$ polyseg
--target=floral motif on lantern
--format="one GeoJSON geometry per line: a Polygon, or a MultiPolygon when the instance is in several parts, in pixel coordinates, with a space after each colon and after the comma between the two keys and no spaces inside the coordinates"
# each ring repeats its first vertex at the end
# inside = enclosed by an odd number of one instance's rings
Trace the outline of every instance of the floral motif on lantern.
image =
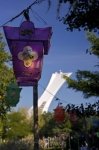
{"type": "Polygon", "coordinates": [[[31,46],[25,46],[23,49],[23,51],[18,53],[18,59],[23,61],[24,63],[25,68],[26,67],[30,67],[32,64],[32,62],[38,59],[38,55],[36,51],[33,51],[31,46]]]}

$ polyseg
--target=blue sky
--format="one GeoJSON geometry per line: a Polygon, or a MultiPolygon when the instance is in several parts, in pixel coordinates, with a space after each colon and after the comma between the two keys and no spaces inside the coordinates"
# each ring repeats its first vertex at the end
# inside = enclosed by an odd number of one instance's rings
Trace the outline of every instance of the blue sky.
{"type": "MultiPolygon", "coordinates": [[[[51,26],[53,31],[53,34],[51,40],[51,46],[49,52],[49,54],[44,57],[44,63],[42,72],[42,76],[39,82],[38,90],[39,96],[43,93],[44,89],[43,90],[42,85],[45,89],[51,77],[52,73],[57,72],[60,70],[64,72],[72,72],[72,78],[75,77],[75,72],[78,70],[92,70],[92,71],[96,69],[94,66],[97,62],[98,61],[96,57],[92,55],[86,54],[86,49],[89,48],[89,42],[87,41],[87,37],[85,32],[84,31],[78,32],[79,31],[70,32],[66,31],[65,26],[60,22],[56,19],[56,4],[57,0],[53,0],[53,4],[48,12],[47,11],[48,6],[46,1],[41,4],[32,6],[32,10],[30,10],[30,18],[34,23],[35,27],[44,27],[51,26]],[[48,24],[46,24],[42,21],[44,20],[48,24]],[[43,20],[39,18],[41,17],[43,20]]],[[[18,14],[33,2],[33,0],[4,0],[0,0],[0,25],[2,26],[3,24],[14,17],[18,14]]],[[[94,97],[90,99],[84,99],[82,93],[80,92],[75,92],[74,90],[68,89],[66,84],[64,84],[64,85],[56,95],[65,106],[68,103],[79,104],[83,102],[91,102],[96,101],[94,97]]],[[[19,104],[18,103],[17,108],[23,107],[27,107],[28,108],[32,106],[33,96],[33,87],[23,87],[19,104]]],[[[25,17],[21,16],[6,25],[13,26],[20,26],[23,20],[24,22],[24,18],[25,17]]],[[[53,110],[56,106],[58,102],[54,99],[50,107],[50,110],[53,110]]],[[[1,26],[0,32],[3,32],[1,26]]],[[[62,13],[66,12],[65,11],[65,7],[63,11],[62,13]]],[[[7,48],[9,51],[8,47],[7,48]]]]}

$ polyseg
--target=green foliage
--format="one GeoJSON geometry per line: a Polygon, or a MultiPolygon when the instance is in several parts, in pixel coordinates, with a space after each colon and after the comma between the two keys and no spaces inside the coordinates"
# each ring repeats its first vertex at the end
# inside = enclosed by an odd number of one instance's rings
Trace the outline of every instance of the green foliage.
{"type": "Polygon", "coordinates": [[[67,133],[70,132],[71,132],[71,124],[68,117],[66,115],[65,120],[63,123],[59,123],[55,122],[54,118],[53,117],[53,113],[44,113],[40,115],[39,118],[39,129],[40,127],[39,131],[41,136],[52,136],[56,134],[67,132],[67,133]]]}
{"type": "Polygon", "coordinates": [[[98,97],[99,95],[99,72],[82,71],[81,71],[79,69],[76,74],[76,80],[73,80],[69,78],[64,78],[67,79],[68,87],[69,88],[71,88],[75,90],[75,91],[79,91],[83,92],[84,97],[87,98],[91,97],[92,96],[98,97]]]}
{"type": "Polygon", "coordinates": [[[87,32],[87,36],[88,40],[89,41],[91,45],[90,49],[87,50],[90,52],[90,54],[94,54],[95,55],[99,58],[99,37],[98,37],[93,34],[89,32],[87,32]]]}
{"type": "Polygon", "coordinates": [[[10,62],[11,58],[10,54],[4,49],[5,47],[5,43],[3,42],[3,38],[1,34],[0,35],[0,117],[1,117],[5,116],[6,112],[11,108],[6,104],[5,98],[6,90],[6,88],[11,80],[14,80],[13,70],[12,69],[9,65],[8,62],[10,62]]]}
{"type": "Polygon", "coordinates": [[[13,139],[15,140],[10,140],[3,143],[0,143],[0,150],[14,150],[12,149],[17,150],[33,150],[33,137],[29,136],[25,138],[20,140],[21,139],[15,139],[17,140],[13,139]]]}
{"type": "Polygon", "coordinates": [[[11,61],[11,55],[5,50],[5,46],[6,46],[3,40],[2,34],[0,32],[0,68],[3,66],[7,66],[3,63],[5,62],[9,62],[10,59],[11,61]]]}
{"type": "Polygon", "coordinates": [[[81,1],[75,0],[76,1],[72,0],[59,0],[59,6],[67,5],[68,9],[67,14],[65,11],[65,15],[59,19],[67,26],[67,28],[68,30],[73,31],[73,29],[78,29],[79,31],[82,27],[84,30],[88,30],[93,31],[91,30],[97,31],[98,28],[99,30],[99,18],[97,17],[96,17],[99,12],[99,1],[97,0],[86,0],[88,1],[80,0],[81,1]]]}
{"type": "MultiPolygon", "coordinates": [[[[6,136],[7,142],[4,143],[6,144],[0,144],[2,150],[7,148],[9,149],[13,148],[17,150],[18,149],[23,149],[21,148],[28,150],[32,148],[33,148],[33,138],[31,135],[31,134],[33,135],[31,128],[30,129],[31,120],[27,115],[27,110],[23,108],[24,109],[21,109],[16,112],[14,111],[10,113],[8,113],[6,123],[6,136]]],[[[68,136],[67,137],[71,134],[72,135],[77,139],[76,137],[79,137],[79,133],[83,133],[84,134],[92,129],[92,119],[93,117],[88,118],[84,116],[85,117],[79,117],[79,119],[74,123],[71,122],[69,117],[68,116],[67,112],[66,115],[65,120],[64,122],[59,124],[55,122],[54,118],[53,117],[53,113],[45,113],[39,116],[39,128],[40,138],[50,136],[48,137],[52,137],[53,140],[53,137],[60,137],[59,139],[61,140],[61,136],[64,135],[68,136]],[[42,120],[44,121],[41,121],[42,120]]],[[[57,148],[63,149],[61,148],[60,147],[60,142],[54,139],[53,144],[53,148],[49,148],[52,149],[59,149],[57,148]]],[[[97,118],[98,120],[98,116],[93,118],[97,118]]]]}
{"type": "Polygon", "coordinates": [[[22,110],[22,109],[16,112],[12,112],[7,115],[6,128],[7,132],[6,133],[6,138],[11,139],[24,138],[22,137],[28,136],[31,132],[30,126],[30,122],[27,115],[27,111],[26,110],[22,110]]]}
{"type": "MultiPolygon", "coordinates": [[[[99,96],[99,71],[94,71],[94,72],[83,70],[85,71],[78,70],[76,73],[76,77],[75,81],[74,79],[69,79],[71,78],[63,77],[67,80],[68,86],[68,88],[71,88],[77,91],[81,91],[86,99],[87,98],[94,96],[97,97],[99,96]]],[[[91,44],[90,53],[95,55],[95,56],[99,57],[99,38],[97,37],[93,34],[88,33],[88,39],[91,44]]]]}
{"type": "Polygon", "coordinates": [[[70,120],[68,120],[70,119],[66,120],[62,123],[58,124],[60,123],[55,123],[55,125],[53,129],[53,133],[55,134],[66,133],[70,133],[72,130],[72,126],[70,120]]]}
{"type": "Polygon", "coordinates": [[[13,83],[10,83],[6,89],[6,94],[5,98],[6,102],[9,106],[15,107],[19,101],[20,97],[20,93],[22,89],[23,88],[19,88],[17,84],[13,83]]]}
{"type": "MultiPolygon", "coordinates": [[[[82,29],[91,31],[95,31],[95,32],[99,30],[99,17],[98,19],[97,14],[99,14],[99,0],[57,0],[57,7],[56,5],[57,10],[58,20],[61,21],[65,26],[66,24],[66,29],[70,31],[74,31],[72,30],[76,29],[80,31],[82,29]]],[[[55,1],[51,0],[47,0],[49,8],[51,7],[51,4],[55,1]]],[[[40,3],[44,1],[45,0],[39,0],[38,3],[40,3]]]]}
{"type": "Polygon", "coordinates": [[[43,135],[44,136],[45,135],[46,136],[53,135],[53,129],[55,125],[53,118],[52,113],[44,113],[39,116],[39,121],[40,133],[41,137],[43,135]]]}
{"type": "Polygon", "coordinates": [[[6,89],[6,85],[8,84],[9,80],[11,80],[13,76],[12,71],[12,70],[7,64],[8,61],[10,61],[10,54],[4,50],[4,46],[5,46],[2,40],[1,34],[0,36],[0,88],[1,86],[0,91],[0,95],[1,97],[4,96],[5,92],[4,90],[6,89]]]}

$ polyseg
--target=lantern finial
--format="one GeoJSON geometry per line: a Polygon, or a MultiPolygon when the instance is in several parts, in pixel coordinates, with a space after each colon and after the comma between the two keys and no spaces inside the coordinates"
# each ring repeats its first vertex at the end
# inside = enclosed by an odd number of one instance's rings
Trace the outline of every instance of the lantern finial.
{"type": "Polygon", "coordinates": [[[29,9],[24,10],[24,13],[23,14],[26,20],[29,21],[30,21],[29,13],[29,9]]]}

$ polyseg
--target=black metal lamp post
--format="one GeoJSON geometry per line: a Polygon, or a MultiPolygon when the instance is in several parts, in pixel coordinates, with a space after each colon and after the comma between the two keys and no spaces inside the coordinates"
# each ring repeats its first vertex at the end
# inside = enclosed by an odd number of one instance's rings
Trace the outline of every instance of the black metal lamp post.
{"type": "Polygon", "coordinates": [[[38,121],[38,82],[41,77],[42,68],[43,64],[43,56],[48,54],[48,53],[50,46],[50,40],[52,33],[52,27],[40,28],[35,28],[33,22],[32,22],[28,20],[22,23],[20,27],[15,27],[5,26],[3,27],[4,31],[7,41],[10,51],[12,55],[13,64],[13,68],[17,83],[20,86],[32,86],[33,88],[33,104],[34,110],[33,108],[34,124],[34,150],[39,150],[39,140],[38,121]]]}
{"type": "Polygon", "coordinates": [[[33,125],[34,129],[34,150],[39,150],[39,133],[38,120],[38,83],[35,83],[34,87],[33,85],[33,111],[34,123],[34,127],[33,125]]]}

